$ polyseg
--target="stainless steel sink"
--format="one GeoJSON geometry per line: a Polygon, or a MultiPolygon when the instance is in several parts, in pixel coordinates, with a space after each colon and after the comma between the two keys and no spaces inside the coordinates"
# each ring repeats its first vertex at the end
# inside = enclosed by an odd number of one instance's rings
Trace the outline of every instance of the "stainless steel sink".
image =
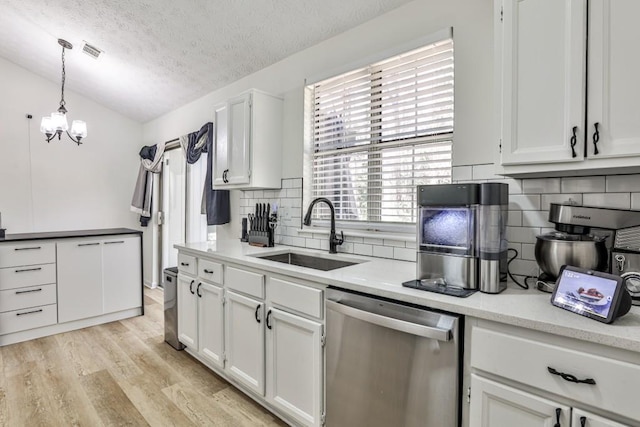
{"type": "Polygon", "coordinates": [[[284,253],[261,255],[255,257],[262,259],[293,265],[310,268],[323,271],[328,271],[353,265],[360,263],[362,261],[350,261],[339,259],[311,255],[294,252],[284,252],[284,253]]]}

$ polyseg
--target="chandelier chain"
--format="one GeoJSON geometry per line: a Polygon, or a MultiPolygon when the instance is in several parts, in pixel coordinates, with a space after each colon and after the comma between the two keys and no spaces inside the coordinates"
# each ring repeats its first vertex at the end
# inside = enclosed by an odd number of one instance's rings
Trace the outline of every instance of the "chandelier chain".
{"type": "Polygon", "coordinates": [[[61,96],[60,107],[64,107],[65,103],[66,103],[64,99],[64,91],[66,74],[65,69],[65,48],[63,45],[62,50],[62,79],[61,92],[61,96]]]}

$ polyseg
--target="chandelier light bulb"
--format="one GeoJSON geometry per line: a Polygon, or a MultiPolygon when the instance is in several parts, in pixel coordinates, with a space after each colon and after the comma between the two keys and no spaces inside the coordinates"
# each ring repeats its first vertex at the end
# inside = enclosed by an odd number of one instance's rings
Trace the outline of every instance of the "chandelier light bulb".
{"type": "Polygon", "coordinates": [[[86,137],[87,135],[87,127],[85,122],[80,120],[74,120],[72,123],[70,134],[75,137],[79,140],[86,137]]]}
{"type": "Polygon", "coordinates": [[[46,135],[51,135],[55,132],[55,128],[53,124],[53,122],[50,116],[46,116],[48,117],[43,117],[41,122],[40,131],[46,135]]]}

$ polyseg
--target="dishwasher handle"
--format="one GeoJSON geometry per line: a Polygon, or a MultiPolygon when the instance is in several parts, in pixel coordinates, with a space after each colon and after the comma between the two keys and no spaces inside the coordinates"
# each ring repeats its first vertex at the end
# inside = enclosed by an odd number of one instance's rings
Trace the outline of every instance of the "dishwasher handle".
{"type": "Polygon", "coordinates": [[[422,325],[362,310],[330,300],[326,300],[326,308],[345,315],[351,317],[387,328],[422,337],[435,339],[439,341],[450,341],[452,338],[452,331],[449,329],[445,329],[422,325]]]}

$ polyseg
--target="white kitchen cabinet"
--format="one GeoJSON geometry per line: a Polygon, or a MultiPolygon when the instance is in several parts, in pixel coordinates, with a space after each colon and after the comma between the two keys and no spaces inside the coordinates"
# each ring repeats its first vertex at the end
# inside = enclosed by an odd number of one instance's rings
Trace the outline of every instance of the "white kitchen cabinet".
{"type": "Polygon", "coordinates": [[[625,425],[583,410],[582,409],[574,408],[572,411],[572,419],[571,426],[574,427],[628,427],[625,425]]]}
{"type": "Polygon", "coordinates": [[[208,283],[200,282],[196,289],[196,295],[198,298],[198,350],[202,357],[211,364],[220,368],[224,368],[224,349],[223,290],[221,287],[208,283]]]}
{"type": "Polygon", "coordinates": [[[246,387],[260,395],[264,395],[265,391],[265,370],[264,323],[264,303],[253,298],[246,297],[232,291],[226,290],[225,317],[225,336],[226,370],[228,374],[246,387]]]}
{"type": "Polygon", "coordinates": [[[267,334],[266,345],[267,399],[273,405],[294,418],[303,425],[314,426],[321,426],[323,381],[322,370],[322,324],[275,308],[268,308],[266,320],[267,334]]]}
{"type": "Polygon", "coordinates": [[[102,250],[103,278],[103,307],[104,313],[110,313],[143,306],[141,286],[133,286],[141,282],[141,264],[140,260],[141,246],[141,239],[136,236],[114,236],[103,241],[102,250]]]}
{"type": "Polygon", "coordinates": [[[281,188],[281,177],[283,102],[281,98],[255,90],[250,90],[214,108],[214,123],[215,131],[214,152],[211,158],[213,165],[213,187],[220,189],[281,188]]]}
{"type": "Polygon", "coordinates": [[[595,0],[590,2],[587,15],[587,0],[496,0],[496,78],[500,103],[499,125],[500,165],[497,172],[507,175],[529,175],[538,174],[581,175],[598,171],[605,173],[626,168],[630,172],[638,168],[636,159],[640,152],[640,123],[637,119],[635,104],[640,92],[636,77],[640,71],[640,56],[635,54],[634,43],[640,36],[640,30],[633,20],[640,12],[640,4],[633,0],[595,0]],[[597,150],[594,144],[596,123],[598,127],[597,150]]]}
{"type": "Polygon", "coordinates": [[[64,241],[57,243],[58,281],[58,321],[61,323],[103,315],[103,289],[102,276],[103,272],[102,263],[102,245],[100,240],[88,239],[64,241]]]}
{"type": "Polygon", "coordinates": [[[191,348],[195,351],[198,351],[198,301],[195,292],[197,285],[196,278],[179,273],[177,285],[178,315],[178,338],[180,342],[186,346],[191,348]]]}
{"type": "Polygon", "coordinates": [[[469,427],[500,427],[505,426],[532,427],[569,426],[570,416],[571,411],[570,407],[499,383],[473,374],[471,378],[471,402],[469,427]]]}

